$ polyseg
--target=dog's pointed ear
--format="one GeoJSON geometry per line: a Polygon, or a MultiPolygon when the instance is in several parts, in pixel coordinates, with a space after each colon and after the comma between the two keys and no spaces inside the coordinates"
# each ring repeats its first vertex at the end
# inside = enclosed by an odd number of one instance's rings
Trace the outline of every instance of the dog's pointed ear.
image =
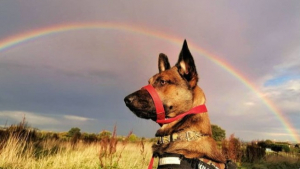
{"type": "Polygon", "coordinates": [[[178,61],[176,65],[177,68],[180,75],[187,80],[191,87],[193,88],[197,85],[198,79],[198,75],[197,73],[195,64],[192,55],[189,50],[186,40],[184,40],[183,46],[181,52],[180,52],[178,61]]]}
{"type": "Polygon", "coordinates": [[[166,71],[164,70],[170,69],[170,64],[168,60],[168,58],[165,54],[161,53],[159,55],[158,64],[159,72],[166,71]]]}

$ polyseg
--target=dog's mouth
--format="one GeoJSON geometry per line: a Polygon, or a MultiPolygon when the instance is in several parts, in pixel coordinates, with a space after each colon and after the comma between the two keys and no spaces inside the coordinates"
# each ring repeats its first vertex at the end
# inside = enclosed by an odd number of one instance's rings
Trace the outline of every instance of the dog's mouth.
{"type": "Polygon", "coordinates": [[[141,118],[148,119],[156,120],[156,113],[155,109],[154,104],[150,95],[144,90],[140,90],[131,94],[124,98],[124,101],[127,107],[137,116],[141,118]]]}
{"type": "Polygon", "coordinates": [[[155,112],[146,112],[143,110],[131,108],[129,108],[137,117],[145,119],[151,119],[155,121],[156,120],[156,116],[155,112]]]}
{"type": "Polygon", "coordinates": [[[156,115],[155,110],[153,111],[145,111],[145,109],[143,109],[137,108],[133,106],[130,104],[126,104],[126,105],[137,117],[147,119],[151,119],[155,121],[156,119],[156,115]]]}

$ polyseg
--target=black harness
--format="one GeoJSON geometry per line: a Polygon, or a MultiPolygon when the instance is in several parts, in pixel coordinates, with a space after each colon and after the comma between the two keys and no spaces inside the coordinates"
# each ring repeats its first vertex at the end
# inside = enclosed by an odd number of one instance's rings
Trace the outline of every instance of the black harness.
{"type": "MultiPolygon", "coordinates": [[[[218,167],[212,164],[209,164],[202,161],[196,158],[191,158],[193,159],[186,158],[182,155],[178,154],[173,154],[167,153],[159,157],[159,161],[158,168],[156,169],[219,169],[218,167]],[[164,160],[167,159],[169,160],[164,160]]],[[[225,169],[237,169],[237,168],[236,164],[229,160],[227,160],[227,161],[225,164],[225,169]]]]}

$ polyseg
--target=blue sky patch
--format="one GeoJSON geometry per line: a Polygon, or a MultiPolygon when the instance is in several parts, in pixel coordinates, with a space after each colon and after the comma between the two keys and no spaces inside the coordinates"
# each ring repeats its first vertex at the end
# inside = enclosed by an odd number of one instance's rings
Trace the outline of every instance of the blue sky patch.
{"type": "Polygon", "coordinates": [[[272,86],[276,86],[281,85],[291,80],[296,79],[300,79],[300,75],[290,75],[286,76],[280,76],[266,81],[264,84],[265,87],[272,86]]]}

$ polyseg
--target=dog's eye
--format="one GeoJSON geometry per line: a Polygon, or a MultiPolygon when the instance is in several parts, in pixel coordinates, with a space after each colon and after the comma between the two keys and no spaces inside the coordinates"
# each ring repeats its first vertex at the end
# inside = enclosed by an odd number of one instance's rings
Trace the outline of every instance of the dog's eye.
{"type": "Polygon", "coordinates": [[[165,80],[160,80],[160,84],[163,85],[164,85],[168,82],[165,80]]]}

